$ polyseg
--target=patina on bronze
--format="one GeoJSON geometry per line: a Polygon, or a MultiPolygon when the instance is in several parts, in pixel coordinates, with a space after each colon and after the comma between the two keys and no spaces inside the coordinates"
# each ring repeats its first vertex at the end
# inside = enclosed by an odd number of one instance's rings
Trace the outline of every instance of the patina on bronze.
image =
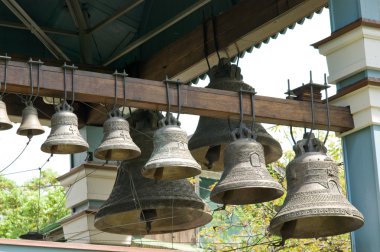
{"type": "Polygon", "coordinates": [[[194,188],[187,179],[175,180],[160,180],[156,181],[151,179],[145,178],[141,175],[141,169],[149,158],[153,150],[153,144],[152,139],[154,132],[157,128],[157,122],[163,116],[152,112],[142,110],[138,110],[132,113],[131,124],[135,125],[137,131],[132,130],[131,134],[136,143],[140,146],[142,152],[140,157],[132,160],[123,161],[121,167],[119,167],[115,184],[109,198],[100,208],[95,217],[95,227],[101,231],[120,234],[140,235],[166,233],[175,232],[194,228],[202,226],[210,222],[212,218],[207,205],[195,192],[194,188]]]}
{"type": "Polygon", "coordinates": [[[34,137],[32,136],[43,134],[45,131],[39,121],[37,109],[35,108],[31,102],[29,102],[22,112],[22,120],[20,126],[17,131],[18,136],[19,135],[26,136],[29,138],[34,137]]]}
{"type": "Polygon", "coordinates": [[[161,179],[168,180],[189,178],[201,174],[201,167],[192,156],[188,148],[187,134],[184,130],[180,128],[179,123],[170,112],[167,116],[159,121],[159,129],[154,134],[153,141],[154,149],[150,158],[142,170],[142,175],[145,177],[158,180],[161,179]]]}
{"type": "MultiPolygon", "coordinates": [[[[224,147],[233,140],[230,135],[231,129],[234,129],[239,126],[239,120],[230,120],[230,127],[227,119],[220,119],[201,116],[199,120],[197,128],[189,141],[189,148],[193,156],[201,165],[203,169],[211,169],[217,171],[222,171],[224,166],[223,162],[224,158],[224,147]]],[[[232,91],[249,90],[254,90],[251,86],[242,81],[243,77],[239,67],[230,63],[228,59],[222,59],[217,66],[212,67],[209,73],[210,82],[207,88],[232,91]]],[[[281,146],[264,128],[260,123],[254,123],[254,130],[257,135],[257,141],[263,145],[266,165],[277,160],[282,156],[282,150],[281,146]]],[[[251,122],[246,120],[244,123],[248,126],[251,122]]]]}
{"type": "Polygon", "coordinates": [[[283,239],[294,238],[313,238],[329,236],[341,234],[353,231],[361,227],[364,223],[363,215],[350,203],[342,193],[342,189],[339,183],[338,171],[338,167],[326,154],[326,149],[323,144],[319,139],[315,138],[314,134],[306,133],[303,139],[299,141],[293,148],[295,152],[296,156],[288,165],[286,169],[287,187],[287,194],[283,206],[270,223],[270,232],[283,237],[283,239]]]}
{"type": "Polygon", "coordinates": [[[104,122],[103,129],[103,139],[99,147],[96,149],[94,154],[96,158],[104,160],[119,160],[119,161],[131,159],[138,157],[141,153],[140,149],[133,141],[130,135],[129,129],[129,125],[128,121],[123,118],[119,109],[113,109],[108,115],[108,119],[104,122]]]}
{"type": "Polygon", "coordinates": [[[8,116],[6,108],[6,104],[0,99],[0,130],[7,130],[13,127],[13,125],[8,116]]]}
{"type": "Polygon", "coordinates": [[[224,170],[220,180],[211,192],[210,199],[214,202],[224,204],[240,205],[264,202],[273,200],[282,196],[284,192],[281,186],[269,173],[265,166],[264,151],[262,145],[255,141],[251,131],[244,126],[240,134],[238,127],[232,134],[234,141],[228,144],[225,149],[224,158],[224,170]]]}
{"type": "Polygon", "coordinates": [[[51,131],[46,141],[42,144],[41,149],[44,152],[54,154],[70,154],[82,152],[86,151],[89,147],[88,143],[84,140],[80,133],[78,129],[78,120],[77,116],[73,112],[73,108],[65,101],[55,107],[56,111],[53,115],[51,121],[51,131]]]}

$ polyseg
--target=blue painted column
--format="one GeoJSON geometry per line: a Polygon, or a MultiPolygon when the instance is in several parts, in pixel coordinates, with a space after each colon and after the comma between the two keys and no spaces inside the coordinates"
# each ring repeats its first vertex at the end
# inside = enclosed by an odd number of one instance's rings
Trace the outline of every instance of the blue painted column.
{"type": "Polygon", "coordinates": [[[365,223],[362,228],[352,233],[352,251],[380,252],[380,77],[380,0],[329,0],[331,27],[334,35],[315,44],[321,54],[326,56],[329,72],[329,82],[337,85],[337,95],[331,101],[332,105],[349,106],[354,119],[355,129],[342,133],[344,160],[346,173],[347,191],[349,200],[361,211],[365,218],[365,223]],[[341,32],[334,34],[337,29],[341,32]]]}

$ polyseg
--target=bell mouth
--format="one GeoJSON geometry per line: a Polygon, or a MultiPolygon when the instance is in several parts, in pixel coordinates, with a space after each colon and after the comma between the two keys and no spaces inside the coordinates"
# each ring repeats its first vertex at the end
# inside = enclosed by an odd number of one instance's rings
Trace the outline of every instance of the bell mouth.
{"type": "Polygon", "coordinates": [[[120,161],[133,159],[138,157],[142,154],[141,153],[140,149],[137,149],[138,147],[134,149],[102,149],[100,148],[95,151],[95,157],[102,160],[115,160],[120,161]]]}
{"type": "Polygon", "coordinates": [[[18,136],[19,135],[26,136],[29,138],[30,138],[36,135],[40,135],[44,133],[46,131],[42,128],[37,128],[31,129],[33,128],[27,129],[20,129],[20,127],[17,131],[18,136]]]}
{"type": "Polygon", "coordinates": [[[316,238],[321,237],[332,236],[346,233],[351,232],[363,226],[364,222],[363,217],[354,215],[356,216],[318,216],[306,217],[288,221],[284,223],[273,223],[274,219],[272,221],[270,227],[270,232],[274,234],[279,235],[285,238],[316,238]]]}
{"type": "Polygon", "coordinates": [[[241,188],[232,188],[228,190],[218,192],[214,192],[215,188],[210,195],[210,200],[216,203],[222,204],[235,205],[242,205],[259,203],[264,202],[271,201],[280,197],[285,193],[281,188],[275,187],[269,187],[271,186],[266,187],[260,186],[261,187],[241,188]]]}
{"type": "Polygon", "coordinates": [[[188,166],[185,164],[182,165],[167,165],[160,167],[147,166],[147,167],[142,169],[142,175],[147,178],[158,180],[170,180],[183,179],[196,176],[200,174],[202,170],[198,167],[194,167],[188,166]]]}
{"type": "Polygon", "coordinates": [[[47,146],[43,144],[41,147],[41,149],[43,152],[56,154],[70,154],[83,152],[87,151],[88,147],[89,146],[70,144],[63,144],[47,146]]]}
{"type": "Polygon", "coordinates": [[[176,232],[195,228],[208,224],[212,219],[211,214],[204,209],[200,209],[188,207],[161,207],[163,208],[147,209],[138,209],[105,215],[95,218],[95,226],[96,228],[105,232],[120,234],[133,235],[162,234],[165,233],[176,232]],[[142,213],[147,214],[152,213],[149,217],[145,215],[145,220],[142,220],[142,213]],[[147,230],[147,223],[149,223],[149,227],[147,230]]]}

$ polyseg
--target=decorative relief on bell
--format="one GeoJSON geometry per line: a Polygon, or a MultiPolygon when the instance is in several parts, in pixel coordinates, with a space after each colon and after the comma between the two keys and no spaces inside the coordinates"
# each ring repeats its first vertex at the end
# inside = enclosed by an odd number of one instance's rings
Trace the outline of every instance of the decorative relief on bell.
{"type": "Polygon", "coordinates": [[[269,173],[265,165],[264,151],[262,145],[250,137],[246,137],[240,136],[243,138],[237,138],[225,147],[224,160],[224,170],[219,181],[210,193],[210,200],[217,203],[237,205],[252,204],[273,200],[282,196],[283,194],[283,190],[281,186],[269,173]]]}
{"type": "Polygon", "coordinates": [[[167,180],[177,179],[181,179],[195,176],[201,174],[201,167],[195,160],[188,149],[187,138],[186,132],[178,126],[178,121],[170,113],[166,118],[162,119],[159,123],[160,128],[154,133],[153,141],[154,149],[150,158],[143,168],[142,173],[145,177],[158,180],[163,179],[167,180]]]}
{"type": "Polygon", "coordinates": [[[315,138],[313,134],[305,134],[304,139],[298,141],[294,148],[296,156],[288,165],[286,169],[287,185],[288,192],[283,205],[280,210],[270,223],[270,232],[281,236],[285,239],[292,238],[313,238],[335,235],[353,231],[361,227],[364,223],[363,215],[350,203],[342,193],[338,175],[338,167],[331,159],[326,156],[326,149],[320,140],[315,138]]]}
{"type": "Polygon", "coordinates": [[[109,114],[109,118],[104,122],[103,127],[103,138],[101,143],[95,151],[95,157],[99,159],[106,160],[119,160],[119,161],[131,159],[138,157],[141,153],[140,149],[133,141],[130,135],[130,129],[128,121],[124,119],[121,115],[119,109],[114,109],[109,114]]]}
{"type": "Polygon", "coordinates": [[[78,126],[78,120],[77,116],[72,112],[73,108],[66,102],[64,102],[56,107],[56,113],[52,115],[51,124],[51,131],[46,141],[42,144],[41,149],[44,152],[54,154],[70,154],[82,152],[86,151],[89,147],[88,143],[84,140],[79,131],[78,126]]]}

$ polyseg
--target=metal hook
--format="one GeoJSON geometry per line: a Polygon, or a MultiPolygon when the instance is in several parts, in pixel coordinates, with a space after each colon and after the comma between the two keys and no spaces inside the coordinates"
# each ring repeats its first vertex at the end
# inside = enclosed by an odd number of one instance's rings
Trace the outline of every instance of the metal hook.
{"type": "Polygon", "coordinates": [[[311,95],[311,104],[312,120],[312,126],[310,130],[306,144],[307,145],[308,145],[311,137],[311,135],[313,131],[315,123],[315,116],[314,101],[313,86],[311,83],[310,87],[311,95]]]}
{"type": "Polygon", "coordinates": [[[181,88],[181,84],[178,79],[176,83],[177,89],[177,97],[178,107],[177,120],[178,122],[181,111],[181,90],[180,86],[181,88]]]}
{"type": "Polygon", "coordinates": [[[116,69],[114,73],[113,72],[114,78],[114,98],[113,111],[116,107],[117,99],[117,79],[118,73],[116,69]]]}
{"type": "Polygon", "coordinates": [[[31,93],[27,102],[29,102],[29,104],[32,100],[33,96],[33,85],[32,70],[32,58],[30,58],[28,62],[29,66],[29,71],[30,83],[31,93]]]}
{"type": "MultiPolygon", "coordinates": [[[[2,99],[5,93],[6,89],[6,85],[7,73],[8,61],[11,60],[11,57],[7,56],[7,54],[0,56],[0,59],[3,59],[5,63],[4,66],[4,79],[3,84],[4,82],[4,88],[2,93],[0,97],[0,101],[2,99]]],[[[1,82],[0,84],[0,90],[1,88],[1,82]]]]}
{"type": "Polygon", "coordinates": [[[219,52],[219,44],[217,38],[217,33],[216,20],[216,16],[214,14],[213,7],[211,4],[212,14],[213,12],[212,17],[213,34],[215,49],[216,52],[217,54],[219,62],[221,59],[219,52]]]}
{"type": "Polygon", "coordinates": [[[252,133],[254,131],[255,117],[254,102],[254,97],[256,93],[253,89],[251,93],[250,91],[251,101],[251,110],[252,120],[251,129],[252,133]]]}
{"type": "Polygon", "coordinates": [[[326,142],[329,134],[330,128],[331,124],[330,119],[329,102],[327,88],[329,88],[329,86],[327,84],[327,79],[326,74],[324,74],[324,78],[325,92],[326,102],[327,118],[328,126],[325,138],[323,144],[325,145],[326,142]]]}
{"type": "Polygon", "coordinates": [[[166,90],[167,106],[167,112],[166,117],[169,118],[171,104],[170,103],[169,88],[169,80],[167,75],[166,78],[164,82],[166,86],[166,90]]]}
{"type": "Polygon", "coordinates": [[[293,135],[293,129],[291,125],[290,128],[290,135],[292,140],[294,144],[295,146],[296,144],[296,143],[295,139],[293,135]]]}
{"type": "Polygon", "coordinates": [[[36,61],[31,60],[33,59],[31,57],[28,62],[29,66],[30,76],[30,81],[31,93],[28,100],[25,102],[30,103],[34,103],[38,96],[39,96],[40,86],[40,66],[44,63],[40,60],[36,61]],[[36,64],[37,66],[37,91],[36,95],[32,95],[34,94],[33,75],[32,73],[33,71],[33,64],[36,64]]]}
{"type": "Polygon", "coordinates": [[[204,50],[204,54],[208,68],[209,72],[211,69],[210,64],[208,58],[209,51],[208,48],[207,39],[208,35],[207,28],[207,23],[205,17],[205,10],[203,10],[203,34],[204,50]]]}
{"type": "Polygon", "coordinates": [[[79,68],[73,64],[72,65],[68,65],[67,66],[66,61],[62,67],[64,72],[64,102],[67,102],[67,92],[66,81],[66,77],[67,69],[71,70],[71,74],[72,88],[72,101],[70,105],[71,107],[73,104],[75,99],[74,82],[74,71],[79,68]]]}
{"type": "Polygon", "coordinates": [[[240,89],[239,94],[239,109],[240,115],[239,132],[240,136],[242,136],[243,126],[243,107],[242,102],[243,104],[242,99],[243,101],[242,97],[243,91],[244,90],[240,89]]]}
{"type": "Polygon", "coordinates": [[[122,74],[123,76],[123,102],[122,115],[124,115],[124,111],[126,102],[126,77],[128,76],[126,72],[125,71],[124,69],[122,74]]]}

